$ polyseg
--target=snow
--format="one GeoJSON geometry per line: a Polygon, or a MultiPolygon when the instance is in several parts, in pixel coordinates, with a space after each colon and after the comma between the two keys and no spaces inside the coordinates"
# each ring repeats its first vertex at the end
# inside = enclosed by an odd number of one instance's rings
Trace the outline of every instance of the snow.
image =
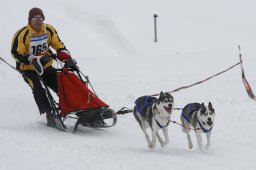
{"type": "MultiPolygon", "coordinates": [[[[161,91],[170,91],[179,87],[190,84],[208,77],[233,65],[239,61],[237,44],[241,45],[246,77],[255,91],[255,43],[256,25],[254,21],[256,14],[255,8],[256,2],[252,0],[217,0],[213,1],[197,0],[192,1],[178,0],[139,0],[131,0],[127,1],[113,0],[104,1],[100,0],[76,0],[70,1],[66,0],[44,1],[33,0],[21,1],[9,0],[1,4],[0,16],[1,24],[1,42],[0,55],[13,65],[15,64],[10,54],[10,46],[14,33],[20,28],[27,24],[28,10],[35,6],[43,9],[46,17],[46,22],[54,26],[57,30],[60,37],[78,63],[83,73],[89,76],[93,86],[100,98],[116,110],[124,106],[133,108],[135,99],[143,95],[157,94],[161,91]],[[158,14],[157,22],[158,26],[158,42],[154,43],[153,14],[158,14]]],[[[183,107],[190,102],[206,102],[211,101],[216,111],[215,125],[212,134],[212,144],[210,150],[205,153],[199,152],[194,133],[191,134],[194,146],[192,150],[188,149],[186,136],[178,125],[171,124],[169,128],[170,144],[162,149],[158,142],[155,149],[148,149],[142,132],[132,114],[118,116],[117,125],[111,128],[105,129],[80,128],[76,134],[62,132],[46,126],[45,116],[39,116],[31,91],[20,75],[1,62],[0,67],[0,99],[1,103],[0,132],[0,170],[33,169],[41,170],[60,169],[64,170],[73,169],[119,169],[173,169],[182,170],[193,169],[254,170],[256,166],[255,158],[256,154],[255,112],[256,108],[255,101],[251,100],[246,93],[242,83],[240,70],[238,66],[223,74],[202,84],[174,93],[175,107],[183,107]]],[[[171,119],[179,122],[180,111],[174,111],[171,119]]],[[[67,125],[73,125],[71,121],[67,125]]]]}

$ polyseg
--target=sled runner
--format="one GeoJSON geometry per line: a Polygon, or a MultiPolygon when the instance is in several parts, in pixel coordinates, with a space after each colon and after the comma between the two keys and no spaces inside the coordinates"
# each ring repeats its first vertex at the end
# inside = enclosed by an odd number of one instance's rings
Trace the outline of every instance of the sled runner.
{"type": "Polygon", "coordinates": [[[64,67],[61,69],[57,69],[58,75],[59,103],[56,102],[47,86],[44,85],[47,93],[47,96],[50,102],[53,111],[55,115],[57,126],[58,129],[65,130],[66,128],[64,123],[67,118],[76,120],[74,127],[73,132],[77,131],[79,125],[87,127],[100,128],[104,128],[111,127],[115,125],[117,121],[116,112],[109,108],[109,106],[96,96],[95,92],[89,89],[88,84],[93,89],[91,85],[87,76],[84,76],[80,71],[78,68],[72,69],[68,69],[64,67]],[[82,74],[83,75],[84,79],[82,78],[82,74]]]}

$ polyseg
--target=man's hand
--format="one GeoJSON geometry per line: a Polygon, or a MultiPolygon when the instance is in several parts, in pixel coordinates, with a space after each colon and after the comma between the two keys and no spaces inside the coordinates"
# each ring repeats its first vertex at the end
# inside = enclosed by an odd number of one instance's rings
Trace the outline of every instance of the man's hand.
{"type": "Polygon", "coordinates": [[[37,73],[37,74],[41,76],[43,74],[44,70],[43,66],[49,62],[50,60],[50,58],[46,56],[38,54],[39,55],[34,56],[36,55],[31,55],[28,57],[28,61],[34,66],[35,70],[37,73]]]}
{"type": "Polygon", "coordinates": [[[71,59],[64,60],[63,62],[65,63],[64,67],[67,68],[69,68],[73,70],[77,70],[78,66],[77,68],[77,64],[75,60],[71,58],[71,59]]]}

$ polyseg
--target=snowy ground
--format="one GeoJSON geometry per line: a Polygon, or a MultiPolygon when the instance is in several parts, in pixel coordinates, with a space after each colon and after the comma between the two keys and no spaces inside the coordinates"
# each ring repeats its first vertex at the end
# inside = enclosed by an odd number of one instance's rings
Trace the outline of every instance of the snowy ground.
{"type": "MultiPolygon", "coordinates": [[[[162,91],[170,91],[176,88],[196,82],[216,73],[238,62],[238,52],[237,45],[241,44],[246,75],[254,91],[256,82],[255,75],[255,63],[256,25],[254,21],[256,14],[255,8],[256,4],[253,0],[218,0],[212,1],[196,0],[192,1],[164,0],[131,0],[127,1],[113,0],[105,1],[101,0],[87,1],[89,0],[24,1],[10,0],[1,5],[0,18],[2,25],[0,39],[0,56],[15,65],[10,53],[11,38],[18,29],[26,24],[29,9],[35,6],[40,7],[45,11],[46,21],[57,29],[59,35],[78,62],[81,69],[90,79],[98,95],[116,111],[124,106],[132,108],[137,97],[158,93],[162,91]],[[158,43],[153,42],[153,13],[158,14],[158,43]]],[[[45,126],[45,117],[39,115],[30,89],[24,82],[21,76],[3,63],[0,63],[0,99],[1,103],[0,132],[0,170],[33,169],[41,170],[50,169],[112,169],[171,169],[184,170],[189,168],[196,169],[209,169],[238,170],[243,169],[254,170],[256,166],[255,160],[256,154],[255,114],[256,106],[255,102],[248,97],[241,81],[240,68],[236,67],[228,72],[202,84],[173,94],[176,107],[181,107],[191,102],[206,102],[211,101],[216,111],[216,120],[212,136],[212,145],[208,153],[200,153],[193,133],[192,138],[195,148],[190,151],[187,146],[186,135],[181,132],[181,128],[177,125],[171,124],[169,128],[170,144],[161,150],[159,143],[154,150],[148,149],[143,135],[137,123],[131,114],[118,117],[117,125],[113,128],[105,129],[80,128],[78,132],[74,134],[62,132],[45,126]]],[[[172,117],[174,121],[179,121],[180,111],[174,111],[172,117]]]]}

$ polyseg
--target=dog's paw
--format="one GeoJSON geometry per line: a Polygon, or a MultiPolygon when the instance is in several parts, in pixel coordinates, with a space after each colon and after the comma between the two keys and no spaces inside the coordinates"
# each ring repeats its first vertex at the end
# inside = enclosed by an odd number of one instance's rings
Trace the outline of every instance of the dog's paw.
{"type": "Polygon", "coordinates": [[[148,147],[151,149],[154,149],[155,148],[155,144],[151,143],[148,143],[148,147]]]}
{"type": "Polygon", "coordinates": [[[199,147],[200,152],[203,153],[207,153],[208,149],[208,147],[206,146],[203,146],[199,147]]]}
{"type": "Polygon", "coordinates": [[[209,145],[206,145],[205,150],[208,151],[210,147],[209,145]]]}
{"type": "Polygon", "coordinates": [[[151,148],[152,148],[153,144],[150,142],[149,144],[148,142],[148,147],[151,148]]]}
{"type": "Polygon", "coordinates": [[[192,149],[193,147],[193,146],[192,142],[189,142],[188,145],[189,149],[192,149]]]}
{"type": "Polygon", "coordinates": [[[169,142],[162,142],[161,144],[161,148],[165,147],[169,142]]]}
{"type": "Polygon", "coordinates": [[[161,148],[163,148],[168,144],[163,143],[161,144],[161,148]]]}

